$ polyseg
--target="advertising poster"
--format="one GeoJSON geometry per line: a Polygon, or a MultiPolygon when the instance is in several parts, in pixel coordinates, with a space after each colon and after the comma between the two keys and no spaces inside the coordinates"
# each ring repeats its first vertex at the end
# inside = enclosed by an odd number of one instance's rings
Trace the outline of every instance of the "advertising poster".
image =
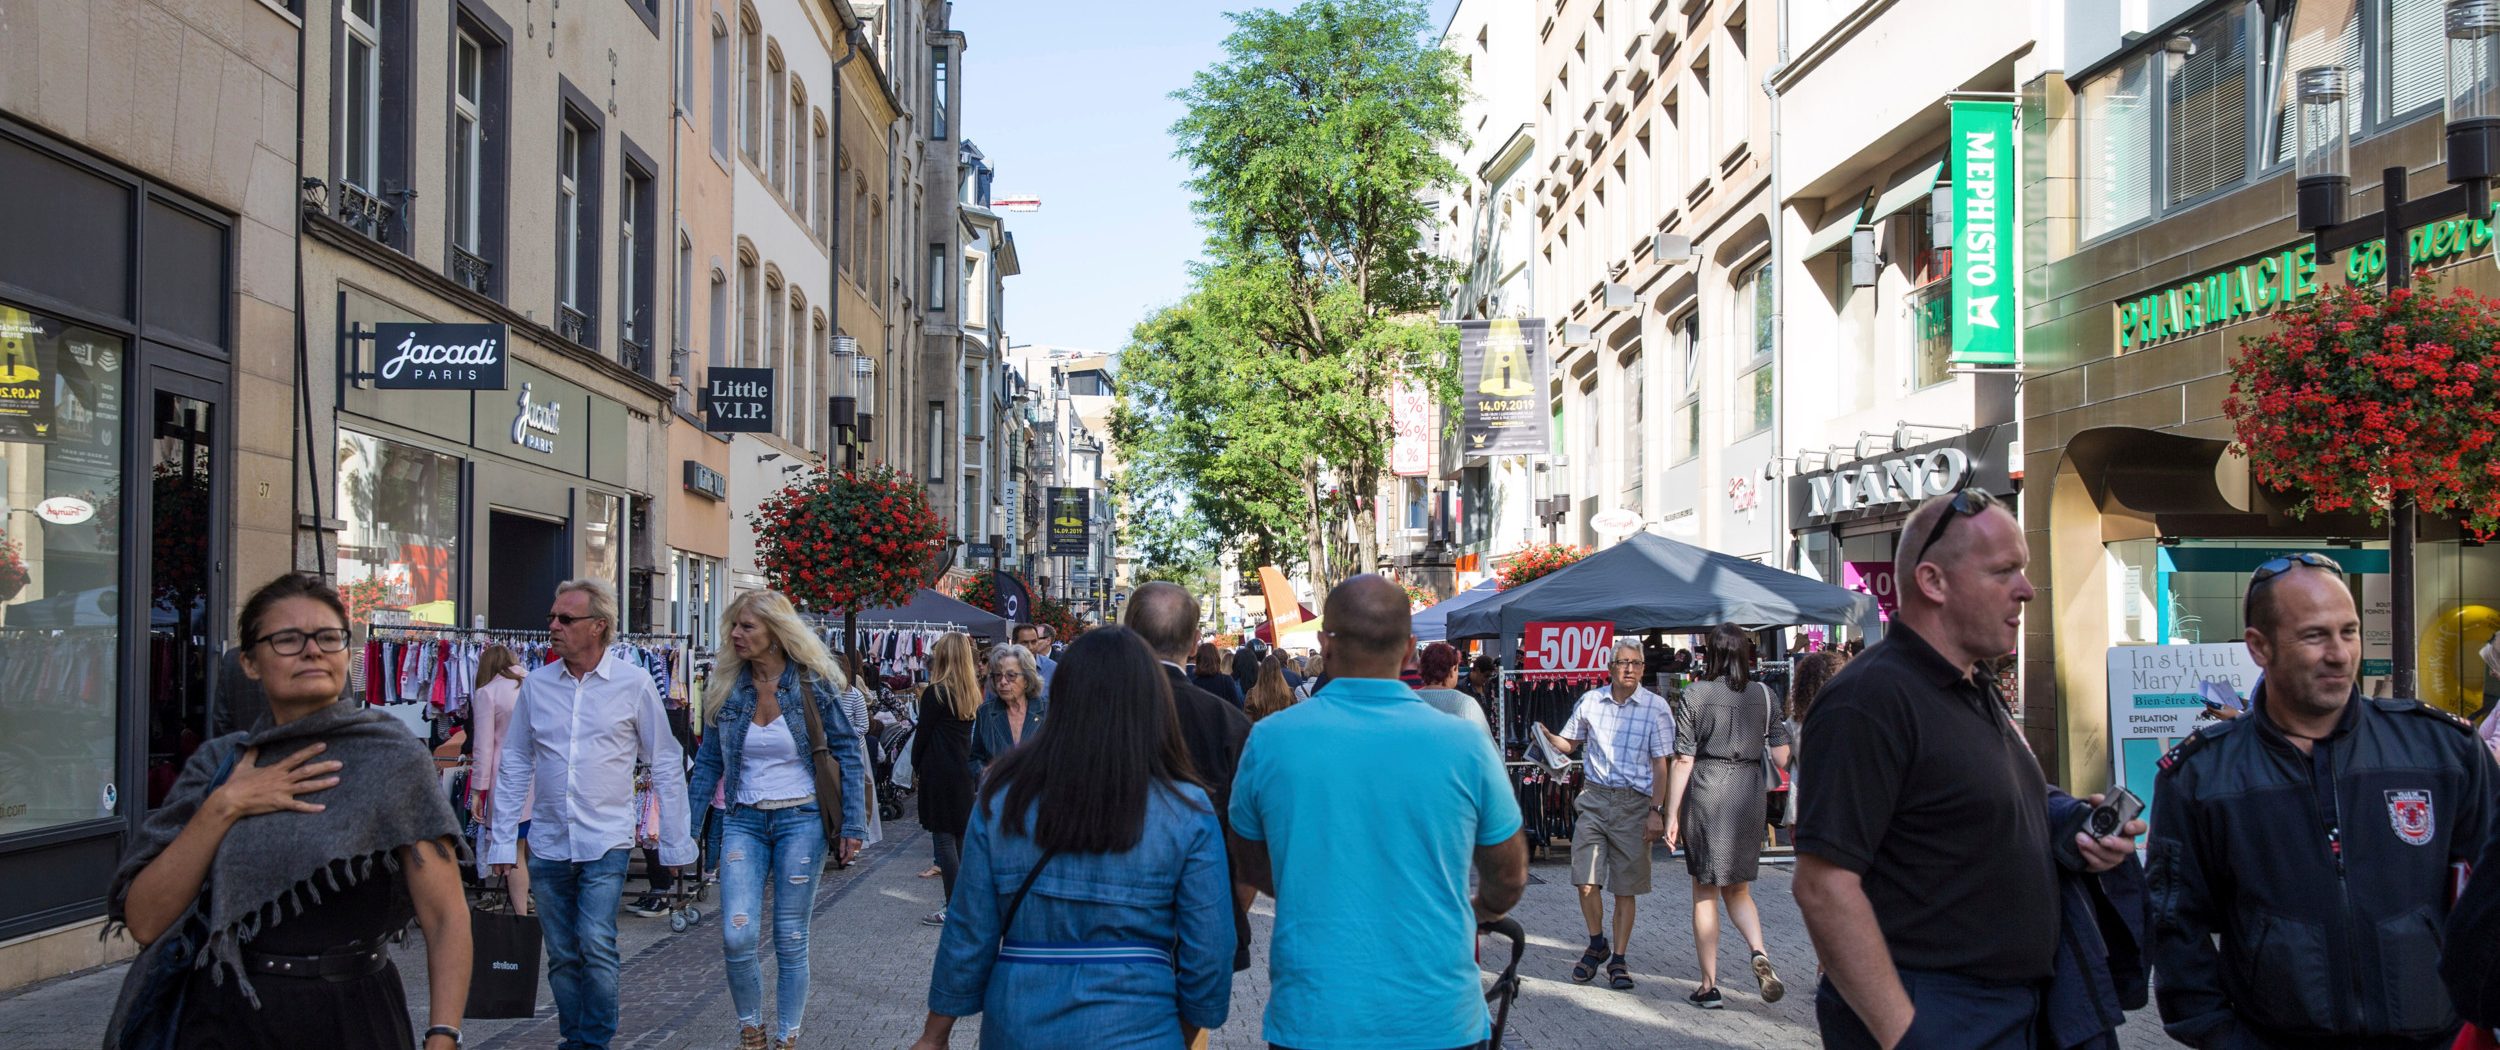
{"type": "Polygon", "coordinates": [[[43,442],[53,441],[52,361],[56,354],[54,343],[62,323],[13,308],[0,307],[0,441],[43,442]]]}
{"type": "Polygon", "coordinates": [[[2159,758],[2179,741],[2207,722],[2239,714],[2256,686],[2260,671],[2242,641],[2216,643],[2111,647],[2107,652],[2109,719],[2114,781],[2146,801],[2148,820],[2159,758]]]}
{"type": "Polygon", "coordinates": [[[1546,323],[1540,320],[1459,321],[1461,362],[1461,437],[1463,454],[1471,458],[1505,455],[1539,455],[1548,453],[1550,420],[1545,392],[1549,379],[1548,362],[1542,349],[1546,323]]]}
{"type": "Polygon", "coordinates": [[[1952,284],[1952,362],[2009,366],[2016,363],[2017,287],[2015,220],[2020,186],[2015,177],[2014,103],[1958,99],[1951,104],[1950,172],[1953,184],[1955,230],[1952,284]]]}
{"type": "Polygon", "coordinates": [[[1051,487],[1049,491],[1049,521],[1050,551],[1052,555],[1085,556],[1090,550],[1090,489],[1075,487],[1051,487]]]}
{"type": "Polygon", "coordinates": [[[1431,426],[1432,419],[1431,400],[1420,383],[1406,382],[1398,385],[1391,394],[1391,423],[1393,434],[1391,462],[1393,474],[1400,476],[1419,476],[1429,472],[1436,445],[1431,426]]]}

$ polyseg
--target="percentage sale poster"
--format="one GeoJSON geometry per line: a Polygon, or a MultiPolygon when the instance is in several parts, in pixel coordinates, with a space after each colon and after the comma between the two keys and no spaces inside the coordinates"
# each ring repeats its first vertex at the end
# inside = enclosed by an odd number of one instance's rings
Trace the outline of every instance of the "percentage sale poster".
{"type": "Polygon", "coordinates": [[[1521,669],[1528,680],[1553,680],[1605,675],[1615,627],[1609,622],[1586,621],[1582,622],[1531,622],[1524,626],[1525,645],[1521,654],[1521,669]]]}

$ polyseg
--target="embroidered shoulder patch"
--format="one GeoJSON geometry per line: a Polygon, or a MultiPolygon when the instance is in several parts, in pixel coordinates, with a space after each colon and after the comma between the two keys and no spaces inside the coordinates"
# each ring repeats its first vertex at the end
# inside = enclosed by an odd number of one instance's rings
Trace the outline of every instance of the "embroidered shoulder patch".
{"type": "Polygon", "coordinates": [[[2428,845],[2435,835],[2435,815],[2431,793],[2427,790],[2389,790],[2385,792],[2392,827],[2399,839],[2408,844],[2417,846],[2428,845]]]}

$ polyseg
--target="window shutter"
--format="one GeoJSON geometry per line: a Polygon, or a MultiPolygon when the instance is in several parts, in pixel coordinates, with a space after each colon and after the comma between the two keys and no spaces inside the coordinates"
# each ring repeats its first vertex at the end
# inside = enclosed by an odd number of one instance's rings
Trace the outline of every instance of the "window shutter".
{"type": "Polygon", "coordinates": [[[2292,128],[2294,83],[2300,69],[2333,63],[2345,69],[2351,89],[2346,108],[2348,133],[2361,134],[2359,99],[2365,96],[2359,8],[2355,0],[2301,0],[2278,19],[2278,43],[2271,73],[2274,93],[2275,148],[2274,163],[2292,162],[2296,145],[2292,128]]]}
{"type": "Polygon", "coordinates": [[[2387,83],[2385,119],[2390,119],[2440,101],[2444,92],[2446,44],[2441,0],[2386,0],[2382,54],[2387,83]]]}
{"type": "Polygon", "coordinates": [[[2085,84],[2082,94],[2083,177],[2086,182],[2083,205],[2084,233],[2088,238],[2138,221],[2151,215],[2150,167],[2152,143],[2151,59],[2147,56],[2134,58],[2085,84]]]}
{"type": "Polygon", "coordinates": [[[2244,8],[2232,7],[2179,35],[2187,41],[2187,52],[2163,51],[2171,70],[2166,83],[2169,203],[2176,204],[2243,181],[2247,171],[2248,23],[2244,8]]]}

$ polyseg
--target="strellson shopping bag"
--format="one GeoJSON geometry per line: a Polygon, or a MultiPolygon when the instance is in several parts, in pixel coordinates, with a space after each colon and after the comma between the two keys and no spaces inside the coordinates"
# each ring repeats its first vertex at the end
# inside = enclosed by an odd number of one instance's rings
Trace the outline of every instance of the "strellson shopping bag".
{"type": "Polygon", "coordinates": [[[541,953],[541,926],[534,916],[471,910],[473,964],[465,1016],[474,1019],[517,1019],[533,1017],[537,1001],[541,953]]]}

